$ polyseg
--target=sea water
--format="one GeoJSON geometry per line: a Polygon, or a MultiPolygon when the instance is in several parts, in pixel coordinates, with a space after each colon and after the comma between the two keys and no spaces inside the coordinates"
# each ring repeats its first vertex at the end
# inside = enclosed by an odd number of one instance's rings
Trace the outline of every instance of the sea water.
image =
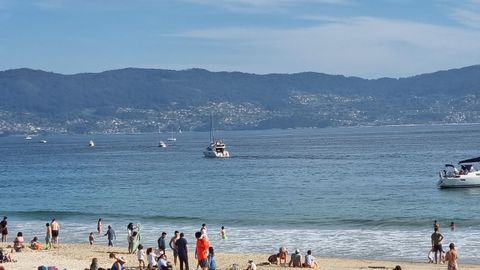
{"type": "MultiPolygon", "coordinates": [[[[447,126],[407,126],[245,131],[219,132],[232,156],[228,159],[205,159],[202,152],[209,142],[209,133],[187,132],[177,135],[177,141],[162,149],[157,144],[171,134],[87,135],[35,137],[30,141],[20,136],[0,137],[0,216],[8,216],[10,239],[21,230],[29,241],[34,235],[43,240],[45,224],[55,217],[61,225],[60,241],[86,243],[90,232],[96,232],[96,222],[101,216],[105,230],[110,223],[116,231],[118,244],[126,247],[126,225],[131,222],[141,225],[142,243],[152,247],[163,230],[169,239],[175,230],[183,231],[191,243],[202,222],[207,224],[209,237],[218,252],[252,252],[275,253],[281,245],[291,250],[299,248],[303,254],[309,248],[317,256],[426,261],[434,220],[438,220],[445,238],[444,244],[456,242],[463,262],[480,262],[480,188],[443,190],[437,188],[438,173],[445,163],[455,163],[462,159],[480,156],[480,125],[451,125],[447,126]],[[220,240],[220,226],[225,226],[228,240],[220,240]],[[458,225],[453,233],[447,226],[453,221],[458,225]],[[96,147],[88,147],[89,140],[95,140],[96,147]],[[48,143],[39,143],[40,139],[46,139],[48,143]]],[[[105,236],[97,236],[97,244],[106,245],[105,236]]]]}

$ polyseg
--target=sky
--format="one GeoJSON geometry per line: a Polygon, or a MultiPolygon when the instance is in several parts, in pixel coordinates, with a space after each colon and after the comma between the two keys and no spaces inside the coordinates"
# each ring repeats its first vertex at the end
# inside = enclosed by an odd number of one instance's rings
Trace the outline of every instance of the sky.
{"type": "Polygon", "coordinates": [[[24,67],[66,74],[102,71],[129,67],[174,69],[203,68],[213,71],[237,71],[262,74],[275,73],[292,73],[309,71],[367,78],[394,77],[405,77],[442,70],[480,64],[480,0],[35,0],[0,0],[0,71],[24,67]]]}

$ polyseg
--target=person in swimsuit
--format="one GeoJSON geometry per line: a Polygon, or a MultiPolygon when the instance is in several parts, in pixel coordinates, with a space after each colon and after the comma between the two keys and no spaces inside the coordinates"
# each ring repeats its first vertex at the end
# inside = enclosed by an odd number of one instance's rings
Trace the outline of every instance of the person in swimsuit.
{"type": "Polygon", "coordinates": [[[54,244],[58,244],[59,232],[60,225],[59,224],[55,219],[54,217],[51,222],[51,224],[52,238],[53,241],[51,242],[54,244]]]}
{"type": "Polygon", "coordinates": [[[102,233],[102,218],[99,218],[97,222],[97,231],[99,235],[102,233]]]}
{"type": "Polygon", "coordinates": [[[176,241],[180,238],[179,235],[179,231],[175,231],[174,234],[174,235],[171,239],[169,243],[170,248],[173,250],[174,263],[175,267],[177,265],[178,249],[177,251],[176,241]]]}
{"type": "Polygon", "coordinates": [[[434,251],[435,255],[435,263],[437,264],[441,261],[441,257],[443,250],[442,245],[442,241],[444,238],[444,237],[439,231],[438,227],[434,227],[434,233],[432,233],[431,238],[432,250],[434,251]]]}
{"type": "Polygon", "coordinates": [[[450,249],[446,254],[445,258],[448,263],[447,265],[447,269],[450,270],[458,270],[458,267],[457,262],[458,256],[454,243],[450,243],[449,247],[450,249]]]}

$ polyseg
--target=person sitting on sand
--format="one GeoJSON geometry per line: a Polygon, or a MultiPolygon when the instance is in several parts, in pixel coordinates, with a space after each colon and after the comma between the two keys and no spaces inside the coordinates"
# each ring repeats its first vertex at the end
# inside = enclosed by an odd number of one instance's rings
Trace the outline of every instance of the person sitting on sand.
{"type": "Polygon", "coordinates": [[[93,258],[89,269],[87,270],[99,270],[98,264],[98,260],[97,258],[93,258]]]}
{"type": "Polygon", "coordinates": [[[446,254],[445,258],[448,263],[447,268],[449,270],[458,270],[458,267],[457,262],[458,256],[454,243],[450,243],[449,247],[450,249],[446,254]]]}
{"type": "Polygon", "coordinates": [[[278,254],[272,254],[274,255],[270,255],[268,258],[268,262],[271,264],[279,265],[278,264],[278,254]]]}
{"type": "Polygon", "coordinates": [[[288,255],[288,251],[285,246],[284,248],[283,245],[281,248],[280,246],[279,253],[277,255],[278,259],[278,263],[281,264],[283,260],[283,263],[287,263],[286,262],[288,255]]]}
{"type": "Polygon", "coordinates": [[[311,250],[309,250],[308,249],[307,254],[305,257],[305,261],[303,265],[303,267],[310,268],[317,268],[318,266],[317,261],[316,263],[315,258],[312,254],[311,250]]]}
{"type": "Polygon", "coordinates": [[[246,270],[256,270],[256,265],[252,259],[251,258],[248,262],[248,266],[247,266],[246,270]]]}
{"type": "Polygon", "coordinates": [[[163,254],[159,257],[157,264],[157,268],[160,270],[167,270],[172,269],[171,264],[170,267],[168,262],[167,261],[166,256],[167,255],[163,254]]]}
{"type": "Polygon", "coordinates": [[[112,259],[115,259],[115,261],[111,268],[109,269],[114,270],[123,270],[124,268],[124,266],[123,266],[126,262],[126,260],[122,257],[115,253],[110,253],[109,257],[112,259]]]}
{"type": "Polygon", "coordinates": [[[6,253],[3,248],[0,248],[0,263],[12,262],[12,260],[9,254],[6,253]]]}
{"type": "Polygon", "coordinates": [[[289,263],[288,264],[289,267],[302,267],[302,261],[301,263],[302,257],[299,249],[296,249],[294,254],[291,255],[291,258],[289,263]]]}
{"type": "Polygon", "coordinates": [[[24,241],[23,234],[22,232],[18,232],[16,238],[14,239],[14,243],[13,247],[16,252],[20,252],[24,247],[24,241]]]}
{"type": "Polygon", "coordinates": [[[42,244],[38,241],[38,237],[35,236],[30,242],[30,248],[34,250],[38,250],[42,249],[42,244]]]}

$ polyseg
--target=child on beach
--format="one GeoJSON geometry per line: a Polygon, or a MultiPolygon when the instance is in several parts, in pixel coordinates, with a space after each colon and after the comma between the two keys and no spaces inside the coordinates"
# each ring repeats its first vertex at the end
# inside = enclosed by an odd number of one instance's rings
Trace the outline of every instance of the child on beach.
{"type": "Polygon", "coordinates": [[[38,237],[34,237],[30,242],[30,248],[34,250],[38,250],[42,249],[42,244],[38,241],[38,237]]]}
{"type": "Polygon", "coordinates": [[[14,239],[14,243],[13,247],[16,252],[20,252],[24,247],[24,241],[23,234],[22,232],[18,232],[16,238],[14,239]]]}
{"type": "Polygon", "coordinates": [[[142,270],[145,266],[145,260],[144,262],[145,253],[143,249],[143,245],[140,244],[138,247],[137,253],[137,257],[139,264],[139,266],[140,270],[142,270]]]}
{"type": "Polygon", "coordinates": [[[90,245],[93,245],[94,243],[94,236],[92,231],[89,235],[89,241],[90,245]]]}
{"type": "Polygon", "coordinates": [[[148,248],[146,252],[148,263],[148,270],[153,270],[153,269],[156,264],[156,255],[153,251],[153,248],[148,248]]]}
{"type": "Polygon", "coordinates": [[[208,262],[208,270],[215,270],[216,268],[216,263],[214,257],[214,248],[210,246],[208,250],[209,253],[207,258],[208,262]]]}

